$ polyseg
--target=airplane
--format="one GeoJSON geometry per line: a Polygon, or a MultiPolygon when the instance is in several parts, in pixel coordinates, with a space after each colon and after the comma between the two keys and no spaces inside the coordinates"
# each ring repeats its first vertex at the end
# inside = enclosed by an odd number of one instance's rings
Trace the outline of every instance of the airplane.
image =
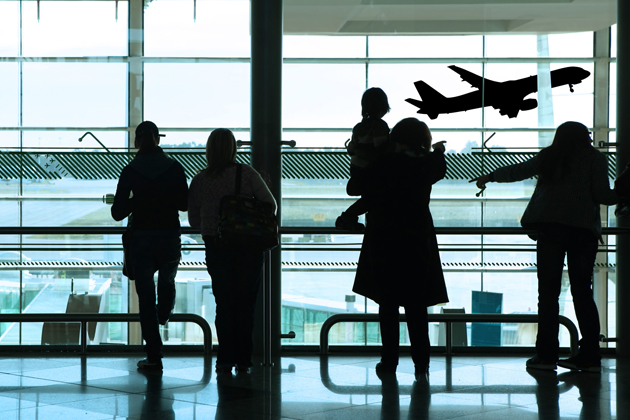
{"type": "MultiPolygon", "coordinates": [[[[431,120],[437,118],[439,114],[446,114],[470,110],[487,106],[491,106],[499,111],[501,115],[506,115],[510,118],[515,118],[520,111],[526,111],[536,108],[538,104],[536,99],[524,99],[528,95],[537,91],[537,76],[535,75],[520,79],[500,82],[490,80],[463,69],[455,65],[450,65],[450,69],[458,73],[464,81],[468,82],[476,91],[459,96],[447,98],[421,80],[414,83],[422,101],[410,98],[404,100],[420,109],[416,113],[427,114],[431,120]]],[[[574,92],[573,86],[579,83],[590,75],[590,72],[579,67],[572,66],[551,71],[551,88],[569,84],[570,91],[574,92]]]]}

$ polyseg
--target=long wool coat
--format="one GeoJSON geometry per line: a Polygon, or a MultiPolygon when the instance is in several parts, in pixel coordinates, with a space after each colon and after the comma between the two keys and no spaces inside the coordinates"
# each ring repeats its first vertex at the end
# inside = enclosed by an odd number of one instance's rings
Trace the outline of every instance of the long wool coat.
{"type": "Polygon", "coordinates": [[[414,157],[398,153],[391,154],[373,164],[362,188],[370,209],[367,214],[367,223],[358,264],[353,291],[369,298],[380,304],[387,303],[402,306],[409,304],[422,304],[428,306],[449,302],[439,255],[437,241],[429,204],[432,185],[444,177],[446,172],[446,163],[443,153],[434,152],[422,157],[414,157]]]}

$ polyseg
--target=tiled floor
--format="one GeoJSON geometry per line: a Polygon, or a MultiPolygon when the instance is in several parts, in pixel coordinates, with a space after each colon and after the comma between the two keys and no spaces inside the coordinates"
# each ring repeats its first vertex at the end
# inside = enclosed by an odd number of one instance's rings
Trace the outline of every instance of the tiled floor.
{"type": "Polygon", "coordinates": [[[605,359],[602,374],[576,373],[559,368],[557,373],[541,372],[533,376],[524,369],[525,357],[506,357],[436,356],[432,358],[429,383],[414,381],[412,364],[408,357],[401,360],[396,379],[381,382],[373,370],[377,356],[333,356],[323,357],[299,355],[286,356],[273,368],[255,368],[252,374],[216,378],[212,359],[199,356],[165,358],[163,374],[139,374],[135,367],[138,357],[116,356],[0,357],[0,420],[143,419],[309,419],[360,419],[456,419],[461,420],[582,419],[587,420],[630,419],[630,361],[605,359]]]}

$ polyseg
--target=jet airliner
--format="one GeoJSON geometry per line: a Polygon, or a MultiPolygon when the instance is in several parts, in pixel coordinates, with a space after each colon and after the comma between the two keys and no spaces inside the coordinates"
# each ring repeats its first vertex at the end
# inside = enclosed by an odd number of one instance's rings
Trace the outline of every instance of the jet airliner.
{"type": "MultiPolygon", "coordinates": [[[[417,113],[426,114],[432,119],[437,118],[439,114],[446,114],[470,110],[487,106],[491,106],[499,111],[501,115],[506,115],[510,118],[515,118],[519,112],[534,109],[538,104],[535,98],[524,99],[528,95],[538,90],[536,75],[520,79],[502,82],[498,82],[487,79],[454,65],[448,67],[459,74],[461,78],[477,90],[463,95],[449,98],[444,96],[421,80],[414,83],[422,101],[410,98],[404,100],[418,108],[417,113]]],[[[580,83],[589,76],[590,72],[579,67],[572,66],[550,71],[552,88],[568,84],[570,91],[574,92],[573,86],[580,83]]]]}

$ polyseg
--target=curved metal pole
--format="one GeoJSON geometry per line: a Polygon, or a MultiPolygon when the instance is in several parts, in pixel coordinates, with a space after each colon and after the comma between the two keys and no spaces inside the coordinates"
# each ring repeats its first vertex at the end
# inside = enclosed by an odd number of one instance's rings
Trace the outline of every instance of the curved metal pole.
{"type": "Polygon", "coordinates": [[[111,151],[92,133],[88,131],[84,134],[77,140],[80,142],[82,142],[84,138],[88,135],[92,136],[107,152],[111,153],[111,151]]]}
{"type": "MultiPolygon", "coordinates": [[[[455,322],[479,322],[502,323],[508,322],[513,323],[538,323],[539,318],[538,314],[464,314],[428,314],[428,322],[444,322],[448,324],[455,322]]],[[[378,322],[379,318],[378,314],[349,314],[337,314],[330,317],[323,323],[320,333],[320,354],[328,354],[329,348],[329,332],[333,325],[342,322],[378,322]]],[[[567,328],[570,335],[570,349],[572,355],[576,355],[578,350],[578,331],[576,326],[571,320],[564,316],[559,315],[559,323],[567,328]]],[[[452,346],[447,336],[447,346],[446,350],[447,354],[452,354],[452,346]]],[[[406,320],[406,315],[401,314],[399,319],[404,323],[406,320]]]]}
{"type": "MultiPolygon", "coordinates": [[[[86,322],[140,322],[140,316],[136,313],[46,313],[20,314],[6,314],[0,314],[0,323],[5,322],[77,322],[82,324],[80,345],[82,354],[86,353],[87,349],[86,322]]],[[[202,330],[204,334],[204,353],[209,355],[212,351],[212,332],[210,326],[206,320],[197,314],[183,313],[171,315],[169,322],[192,322],[198,325],[202,330]]]]}

